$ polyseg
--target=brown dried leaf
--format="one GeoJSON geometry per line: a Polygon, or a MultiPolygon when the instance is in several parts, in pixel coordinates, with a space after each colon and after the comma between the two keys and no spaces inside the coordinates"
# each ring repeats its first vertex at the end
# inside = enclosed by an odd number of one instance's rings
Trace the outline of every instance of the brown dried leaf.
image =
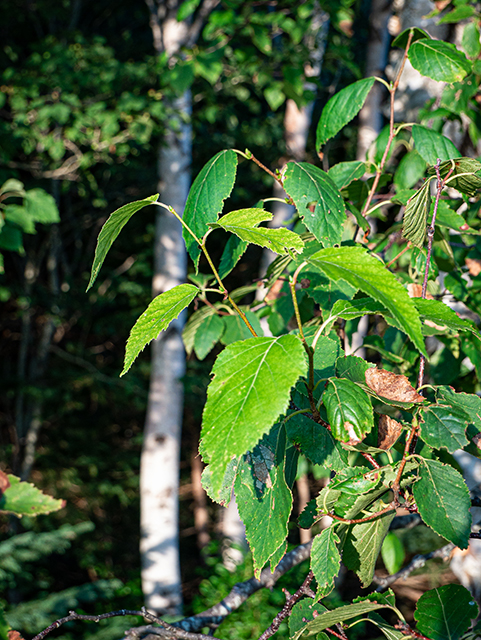
{"type": "Polygon", "coordinates": [[[10,487],[10,482],[7,475],[2,471],[0,471],[0,494],[10,487]]]}
{"type": "Polygon", "coordinates": [[[368,387],[378,395],[389,400],[393,400],[401,402],[412,403],[424,402],[424,397],[417,393],[410,383],[406,376],[397,374],[386,370],[374,368],[370,368],[365,373],[365,377],[368,387]]]}
{"type": "MultiPolygon", "coordinates": [[[[407,286],[408,293],[409,297],[414,298],[421,298],[422,296],[422,285],[413,283],[409,283],[407,286]]],[[[427,293],[426,298],[429,299],[434,299],[434,298],[431,294],[427,293]]]]}
{"type": "Polygon", "coordinates": [[[8,640],[24,640],[23,636],[17,631],[15,630],[9,630],[7,634],[7,636],[8,640]]]}
{"type": "Polygon", "coordinates": [[[378,426],[378,448],[385,450],[390,449],[395,443],[399,437],[402,431],[402,425],[392,418],[386,415],[382,414],[379,419],[378,426]]]}
{"type": "Polygon", "coordinates": [[[481,272],[481,260],[478,259],[466,258],[465,263],[468,268],[470,275],[474,276],[478,276],[481,272]]]}

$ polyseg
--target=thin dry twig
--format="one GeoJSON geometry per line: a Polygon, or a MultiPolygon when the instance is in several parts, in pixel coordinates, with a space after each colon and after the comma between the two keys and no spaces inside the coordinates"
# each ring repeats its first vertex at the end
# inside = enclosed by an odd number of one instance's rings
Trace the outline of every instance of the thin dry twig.
{"type": "Polygon", "coordinates": [[[447,560],[455,546],[452,542],[446,545],[432,552],[421,555],[416,555],[408,565],[396,573],[384,578],[380,577],[375,574],[373,579],[378,585],[376,592],[382,592],[399,579],[405,580],[413,571],[422,568],[429,559],[440,558],[443,560],[447,560]]]}

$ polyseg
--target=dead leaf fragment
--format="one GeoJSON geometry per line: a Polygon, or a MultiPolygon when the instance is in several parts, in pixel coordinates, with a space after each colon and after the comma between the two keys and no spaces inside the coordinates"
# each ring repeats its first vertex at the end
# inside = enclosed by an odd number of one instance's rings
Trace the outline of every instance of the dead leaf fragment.
{"type": "Polygon", "coordinates": [[[370,368],[365,372],[365,377],[368,387],[378,395],[389,400],[410,403],[418,403],[424,401],[424,397],[417,393],[410,383],[406,376],[397,374],[386,370],[374,368],[370,368]]]}
{"type": "Polygon", "coordinates": [[[481,260],[478,259],[466,258],[465,263],[468,268],[470,275],[474,276],[478,276],[481,272],[481,260]]]}
{"type": "Polygon", "coordinates": [[[402,431],[402,425],[392,418],[386,415],[382,414],[379,419],[378,424],[378,448],[385,450],[390,449],[395,443],[399,437],[402,431]]]}
{"type": "MultiPolygon", "coordinates": [[[[408,293],[409,297],[414,298],[421,298],[422,296],[422,285],[413,283],[409,283],[407,286],[408,293]]],[[[427,293],[426,295],[426,299],[434,299],[434,298],[431,294],[427,293]]]]}
{"type": "Polygon", "coordinates": [[[481,449],[481,433],[477,433],[477,434],[473,436],[472,440],[478,449],[481,449]]]}
{"type": "Polygon", "coordinates": [[[0,494],[10,487],[10,482],[7,475],[2,471],[0,471],[0,494]]]}
{"type": "Polygon", "coordinates": [[[23,636],[17,631],[15,630],[9,630],[7,634],[7,636],[8,640],[24,640],[23,636]]]}
{"type": "Polygon", "coordinates": [[[360,443],[361,439],[356,435],[354,425],[347,421],[345,422],[344,423],[344,427],[347,431],[350,439],[349,438],[348,444],[352,446],[353,446],[360,443]]]}

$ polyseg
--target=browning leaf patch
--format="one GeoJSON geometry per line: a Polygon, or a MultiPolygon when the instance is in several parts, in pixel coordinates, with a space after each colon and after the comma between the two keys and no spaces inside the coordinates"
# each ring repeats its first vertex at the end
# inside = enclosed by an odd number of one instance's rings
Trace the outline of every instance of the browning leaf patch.
{"type": "Polygon", "coordinates": [[[391,400],[409,403],[419,403],[424,401],[424,397],[417,393],[410,383],[406,376],[397,374],[386,370],[374,368],[370,368],[365,373],[366,385],[379,396],[391,400]]]}
{"type": "Polygon", "coordinates": [[[378,441],[377,445],[379,449],[388,450],[393,446],[399,437],[402,431],[402,425],[392,418],[384,414],[382,414],[379,419],[378,424],[378,441]]]}

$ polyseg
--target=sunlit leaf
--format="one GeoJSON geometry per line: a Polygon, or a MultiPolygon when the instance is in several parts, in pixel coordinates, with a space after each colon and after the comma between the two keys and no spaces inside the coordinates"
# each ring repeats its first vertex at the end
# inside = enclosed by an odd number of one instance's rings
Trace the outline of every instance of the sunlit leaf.
{"type": "Polygon", "coordinates": [[[0,499],[0,511],[9,514],[19,517],[25,516],[29,517],[48,514],[52,512],[57,511],[65,506],[65,501],[60,499],[56,499],[44,493],[32,484],[27,482],[23,482],[16,476],[9,474],[7,476],[10,485],[2,493],[0,499]]]}
{"type": "Polygon", "coordinates": [[[140,352],[153,340],[157,338],[180,313],[186,308],[199,292],[198,288],[190,284],[181,284],[157,296],[150,304],[144,313],[140,316],[132,329],[127,343],[123,370],[121,376],[127,372],[140,352]]]}
{"type": "Polygon", "coordinates": [[[389,311],[400,327],[411,339],[420,352],[427,355],[422,334],[419,315],[408,293],[391,272],[376,258],[360,247],[325,248],[307,259],[330,278],[337,280],[344,280],[381,303],[389,311]]]}
{"type": "Polygon", "coordinates": [[[323,397],[323,402],[326,408],[329,422],[334,438],[353,444],[360,442],[373,427],[373,418],[372,407],[369,397],[359,386],[349,380],[340,378],[331,378],[323,397]]]}
{"type": "Polygon", "coordinates": [[[325,106],[322,112],[320,120],[317,127],[316,138],[316,149],[319,150],[322,145],[328,140],[334,136],[357,115],[363,106],[369,92],[376,80],[372,77],[363,79],[351,84],[334,95],[325,106]]]}
{"type": "Polygon", "coordinates": [[[306,363],[305,352],[299,339],[292,335],[285,335],[277,338],[259,337],[231,344],[219,355],[213,369],[213,379],[208,388],[208,395],[203,416],[202,439],[201,449],[207,456],[212,467],[212,485],[215,492],[220,490],[226,467],[233,456],[241,456],[253,448],[264,434],[268,432],[280,414],[287,410],[290,390],[300,376],[306,374],[306,363]]]}
{"type": "Polygon", "coordinates": [[[410,48],[408,53],[409,59],[413,67],[423,75],[438,81],[447,82],[460,82],[471,70],[471,65],[464,54],[456,49],[453,44],[433,39],[421,39],[413,43],[410,48]]]}
{"type": "MultiPolygon", "coordinates": [[[[223,210],[224,201],[230,194],[234,185],[237,166],[237,154],[232,150],[223,150],[214,156],[202,169],[192,184],[186,203],[182,219],[200,240],[208,230],[208,224],[216,221],[219,213],[223,210]]],[[[184,228],[182,233],[185,241],[187,250],[197,269],[200,255],[200,249],[197,243],[188,231],[184,228]]]]}
{"type": "Polygon", "coordinates": [[[281,229],[259,228],[258,225],[262,222],[271,220],[273,216],[271,213],[259,208],[253,208],[249,209],[244,209],[231,212],[221,217],[218,222],[208,224],[212,228],[221,228],[235,234],[242,240],[271,250],[275,253],[280,254],[288,253],[290,249],[299,252],[303,250],[304,244],[299,235],[287,229],[281,229]]]}
{"type": "Polygon", "coordinates": [[[304,220],[306,226],[323,246],[332,246],[341,242],[342,230],[346,215],[344,202],[335,184],[327,174],[317,167],[308,163],[299,163],[289,162],[285,173],[284,188],[294,201],[299,214],[304,220]]]}
{"type": "Polygon", "coordinates": [[[334,587],[334,579],[339,573],[341,560],[339,550],[340,540],[333,526],[329,526],[314,538],[311,550],[311,568],[317,583],[317,599],[324,597],[330,593],[334,587]]]}

